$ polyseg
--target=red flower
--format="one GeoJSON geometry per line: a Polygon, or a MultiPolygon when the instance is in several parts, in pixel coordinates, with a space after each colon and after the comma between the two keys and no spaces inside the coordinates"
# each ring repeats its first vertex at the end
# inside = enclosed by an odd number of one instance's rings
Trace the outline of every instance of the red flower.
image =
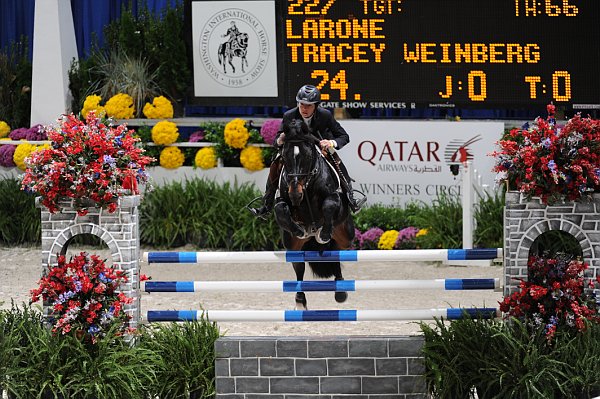
{"type": "Polygon", "coordinates": [[[58,125],[44,127],[52,143],[52,147],[35,151],[26,161],[28,166],[22,180],[22,188],[40,194],[42,203],[51,212],[57,212],[59,200],[66,197],[75,199],[75,205],[81,216],[85,215],[86,211],[82,199],[92,200],[95,205],[113,212],[116,208],[115,200],[122,195],[138,193],[137,184],[146,182],[148,178],[145,169],[154,159],[143,154],[144,150],[137,146],[139,139],[123,125],[113,127],[112,122],[105,124],[91,112],[83,122],[72,114],[61,117],[58,125]]]}

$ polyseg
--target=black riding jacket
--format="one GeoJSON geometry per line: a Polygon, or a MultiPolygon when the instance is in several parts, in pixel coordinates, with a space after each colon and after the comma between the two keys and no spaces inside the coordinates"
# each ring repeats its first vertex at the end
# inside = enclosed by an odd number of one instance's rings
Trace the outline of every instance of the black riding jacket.
{"type": "MultiPolygon", "coordinates": [[[[314,113],[309,126],[310,130],[315,137],[321,139],[336,140],[336,147],[338,150],[342,148],[350,141],[349,135],[341,125],[336,121],[331,112],[321,107],[317,106],[314,113]]],[[[289,130],[289,124],[294,120],[303,120],[298,108],[296,107],[284,113],[281,126],[273,144],[275,147],[279,147],[277,144],[277,139],[281,133],[289,130]]]]}

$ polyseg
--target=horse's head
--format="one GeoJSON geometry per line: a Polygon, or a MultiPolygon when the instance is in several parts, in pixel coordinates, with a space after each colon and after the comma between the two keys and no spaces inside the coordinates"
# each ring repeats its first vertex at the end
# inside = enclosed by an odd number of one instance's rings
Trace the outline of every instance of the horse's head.
{"type": "Polygon", "coordinates": [[[315,172],[315,162],[318,155],[315,145],[319,141],[309,133],[307,125],[302,120],[294,120],[288,126],[284,127],[285,141],[281,153],[287,177],[287,192],[293,206],[299,206],[302,201],[307,186],[311,178],[315,172]]]}
{"type": "Polygon", "coordinates": [[[248,46],[249,35],[246,33],[241,33],[237,35],[238,45],[239,43],[240,47],[245,48],[248,46]]]}

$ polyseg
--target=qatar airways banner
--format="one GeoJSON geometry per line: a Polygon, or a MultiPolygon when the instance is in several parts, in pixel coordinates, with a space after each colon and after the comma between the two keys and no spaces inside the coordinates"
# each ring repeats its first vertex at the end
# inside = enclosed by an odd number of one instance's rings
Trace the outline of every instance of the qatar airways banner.
{"type": "Polygon", "coordinates": [[[339,153],[354,181],[353,186],[367,195],[368,205],[379,204],[399,206],[412,201],[423,201],[430,204],[440,193],[446,193],[452,196],[460,196],[462,189],[462,175],[453,176],[449,165],[469,160],[481,178],[481,183],[494,187],[495,174],[492,170],[494,163],[494,158],[487,155],[495,149],[495,142],[500,139],[505,125],[501,122],[400,121],[342,120],[340,122],[350,136],[350,142],[339,153]]]}

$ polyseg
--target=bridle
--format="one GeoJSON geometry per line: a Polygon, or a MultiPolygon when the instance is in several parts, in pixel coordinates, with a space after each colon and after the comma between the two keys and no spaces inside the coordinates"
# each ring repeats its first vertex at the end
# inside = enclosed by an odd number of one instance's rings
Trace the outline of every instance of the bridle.
{"type": "Polygon", "coordinates": [[[299,166],[297,162],[297,158],[299,154],[298,144],[308,143],[309,144],[313,143],[316,145],[318,141],[314,137],[309,135],[302,138],[296,138],[285,141],[284,147],[290,145],[294,147],[294,152],[292,160],[293,171],[287,171],[286,173],[288,177],[288,183],[291,183],[290,178],[298,184],[303,178],[307,178],[306,179],[303,185],[305,190],[308,190],[311,181],[313,177],[317,174],[319,170],[316,161],[314,168],[305,172],[299,171],[299,166]]]}

